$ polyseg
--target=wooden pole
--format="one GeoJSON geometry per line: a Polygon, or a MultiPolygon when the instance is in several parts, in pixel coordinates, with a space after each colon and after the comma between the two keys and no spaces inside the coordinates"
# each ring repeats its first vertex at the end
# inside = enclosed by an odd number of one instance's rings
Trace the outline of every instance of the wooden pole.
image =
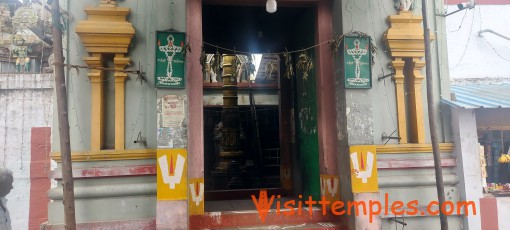
{"type": "Polygon", "coordinates": [[[58,0],[53,0],[51,4],[51,9],[53,24],[53,45],[54,61],[56,64],[54,65],[55,85],[58,115],[61,158],[62,177],[63,195],[63,199],[65,218],[65,230],[76,230],[74,193],[74,185],[72,171],[72,166],[70,146],[70,140],[67,99],[63,60],[64,62],[62,43],[62,26],[60,20],[60,9],[58,0]]]}
{"type": "Polygon", "coordinates": [[[437,192],[438,196],[440,216],[440,222],[442,230],[448,230],[448,222],[446,214],[442,210],[443,205],[445,201],[445,196],[443,179],[440,154],[439,150],[435,116],[434,111],[434,106],[433,83],[431,68],[430,40],[430,30],[428,26],[427,5],[427,0],[422,0],[422,9],[425,51],[426,73],[427,98],[428,104],[428,110],[429,124],[432,146],[433,153],[437,192]]]}

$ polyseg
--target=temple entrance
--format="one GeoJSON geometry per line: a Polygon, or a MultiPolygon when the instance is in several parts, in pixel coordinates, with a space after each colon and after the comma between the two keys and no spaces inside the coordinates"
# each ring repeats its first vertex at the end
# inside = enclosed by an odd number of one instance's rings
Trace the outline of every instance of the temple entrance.
{"type": "MultiPolygon", "coordinates": [[[[267,189],[270,194],[292,197],[312,195],[317,200],[320,195],[319,158],[315,69],[294,69],[294,76],[285,76],[286,68],[283,52],[299,50],[315,45],[316,6],[279,7],[275,13],[269,14],[263,6],[248,6],[218,5],[216,1],[204,1],[202,8],[202,22],[206,69],[203,77],[204,151],[205,211],[224,211],[211,201],[244,199],[251,203],[251,195],[258,194],[259,189],[267,189]]],[[[311,64],[315,62],[315,49],[309,49],[302,52],[289,52],[295,65],[305,54],[311,64]]]]}

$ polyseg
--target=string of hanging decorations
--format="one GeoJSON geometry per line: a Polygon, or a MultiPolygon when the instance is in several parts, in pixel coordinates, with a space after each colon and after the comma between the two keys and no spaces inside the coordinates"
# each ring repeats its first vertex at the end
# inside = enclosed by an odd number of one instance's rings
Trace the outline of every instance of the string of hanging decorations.
{"type": "MultiPolygon", "coordinates": [[[[377,54],[377,48],[368,34],[358,31],[354,31],[340,35],[334,36],[333,38],[305,48],[290,51],[286,49],[284,52],[276,52],[256,53],[263,55],[282,55],[284,60],[285,70],[284,76],[288,79],[295,76],[294,69],[294,64],[291,54],[298,53],[297,58],[296,69],[303,72],[303,78],[307,78],[308,74],[313,68],[313,61],[308,52],[314,48],[328,44],[333,55],[338,52],[338,49],[342,42],[345,36],[356,36],[367,40],[370,44],[370,51],[372,54],[372,65],[375,64],[375,54],[377,54]]],[[[203,41],[200,63],[202,67],[202,72],[205,74],[207,70],[207,64],[209,64],[210,69],[217,73],[221,67],[221,58],[220,49],[226,52],[235,54],[237,58],[235,60],[237,65],[240,61],[240,55],[244,55],[248,57],[246,63],[249,63],[240,71],[245,71],[250,74],[255,72],[255,67],[253,64],[253,53],[244,51],[241,51],[216,45],[203,41]],[[216,54],[215,52],[209,60],[206,53],[205,54],[204,46],[208,46],[216,48],[216,54]]],[[[272,74],[277,69],[274,63],[268,62],[265,68],[266,72],[265,73],[266,78],[269,78],[272,74]]],[[[239,71],[234,71],[237,75],[239,71]]],[[[186,49],[190,49],[188,45],[186,49]]]]}
{"type": "MultiPolygon", "coordinates": [[[[368,34],[357,31],[353,31],[340,35],[334,36],[333,38],[305,48],[294,50],[286,50],[283,52],[278,52],[256,53],[263,55],[282,55],[284,60],[285,70],[284,76],[289,79],[296,75],[294,69],[304,72],[303,73],[303,78],[307,79],[309,73],[313,68],[313,61],[309,53],[311,49],[328,44],[333,56],[338,50],[345,36],[354,36],[366,39],[370,44],[370,51],[372,54],[372,65],[375,64],[375,54],[377,54],[377,48],[368,34]],[[297,52],[297,61],[294,68],[294,62],[291,54],[293,54],[297,52]]],[[[250,74],[255,72],[255,68],[253,56],[254,53],[246,52],[219,46],[203,41],[201,55],[199,61],[202,67],[202,71],[205,75],[208,63],[210,69],[217,73],[219,72],[222,65],[221,60],[221,55],[220,50],[226,51],[226,53],[232,53],[236,55],[234,66],[238,66],[238,71],[234,71],[234,77],[243,72],[250,74]],[[216,51],[212,58],[208,58],[204,48],[206,45],[216,48],[216,51]],[[245,59],[241,62],[240,55],[246,55],[245,59]],[[245,64],[240,70],[239,68],[241,63],[245,64]]],[[[95,67],[76,65],[69,65],[61,63],[52,63],[52,65],[65,65],[71,68],[80,69],[78,68],[89,69],[97,69],[105,71],[122,72],[140,74],[144,74],[139,70],[118,70],[100,67],[95,67]]],[[[275,63],[268,62],[265,67],[265,73],[266,79],[269,79],[278,69],[275,63]]],[[[188,41],[183,50],[184,56],[191,51],[191,48],[188,41]]]]}

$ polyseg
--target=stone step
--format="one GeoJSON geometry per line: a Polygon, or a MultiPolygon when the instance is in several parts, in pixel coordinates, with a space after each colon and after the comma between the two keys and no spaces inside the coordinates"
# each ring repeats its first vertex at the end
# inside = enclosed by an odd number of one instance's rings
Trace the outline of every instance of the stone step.
{"type": "Polygon", "coordinates": [[[341,223],[342,217],[335,216],[329,212],[324,216],[320,208],[313,208],[311,217],[308,208],[303,208],[301,215],[298,215],[298,210],[294,209],[294,215],[290,216],[286,216],[281,213],[277,213],[276,210],[270,210],[263,223],[257,210],[235,211],[211,212],[207,212],[202,216],[190,216],[190,229],[340,229],[340,224],[334,224],[330,227],[325,223],[341,223]],[[281,228],[286,226],[292,227],[294,228],[281,228]],[[301,226],[304,228],[297,228],[301,226]]]}
{"type": "Polygon", "coordinates": [[[342,228],[341,224],[329,222],[321,222],[319,223],[308,223],[289,225],[270,225],[250,226],[244,227],[224,228],[220,229],[223,230],[281,230],[300,230],[304,229],[309,230],[342,230],[347,228],[342,228]]]}

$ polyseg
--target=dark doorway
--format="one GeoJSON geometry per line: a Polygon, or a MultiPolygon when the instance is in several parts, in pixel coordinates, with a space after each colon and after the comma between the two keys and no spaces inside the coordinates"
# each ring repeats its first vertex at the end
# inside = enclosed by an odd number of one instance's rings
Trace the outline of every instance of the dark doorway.
{"type": "MultiPolygon", "coordinates": [[[[256,76],[239,79],[238,85],[240,125],[241,134],[240,140],[244,158],[242,164],[242,186],[230,187],[229,180],[215,173],[220,148],[218,134],[215,130],[221,121],[222,105],[217,98],[222,98],[222,85],[220,77],[215,82],[204,77],[204,167],[206,200],[233,199],[236,193],[243,194],[244,199],[249,199],[251,194],[258,193],[258,189],[264,188],[271,189],[276,194],[285,194],[290,193],[319,196],[319,172],[317,132],[310,134],[303,131],[293,117],[299,118],[300,110],[306,110],[311,117],[306,126],[317,127],[315,83],[297,82],[297,78],[302,78],[302,73],[296,72],[294,79],[285,79],[284,74],[284,61],[280,54],[277,63],[279,70],[278,75],[273,79],[260,79],[256,76]],[[285,163],[292,173],[290,180],[294,181],[292,188],[282,189],[282,167],[285,163]],[[306,97],[302,97],[304,91],[310,92],[306,97]],[[291,132],[291,123],[295,128],[295,132],[291,132]],[[303,140],[305,148],[298,144],[303,140]],[[253,104],[250,98],[257,98],[253,104]]],[[[266,12],[264,6],[250,6],[210,5],[206,3],[202,8],[202,18],[204,48],[205,54],[212,55],[218,52],[222,54],[231,54],[239,52],[246,52],[251,54],[272,53],[280,53],[289,50],[296,50],[313,46],[315,42],[316,7],[279,7],[276,13],[270,14],[266,12]]],[[[310,72],[309,81],[315,81],[315,72],[310,72]]],[[[313,58],[315,50],[311,49],[307,51],[313,58]]],[[[297,59],[299,54],[293,53],[293,60],[297,59]]],[[[258,66],[259,70],[264,71],[264,66],[258,66]]]]}

